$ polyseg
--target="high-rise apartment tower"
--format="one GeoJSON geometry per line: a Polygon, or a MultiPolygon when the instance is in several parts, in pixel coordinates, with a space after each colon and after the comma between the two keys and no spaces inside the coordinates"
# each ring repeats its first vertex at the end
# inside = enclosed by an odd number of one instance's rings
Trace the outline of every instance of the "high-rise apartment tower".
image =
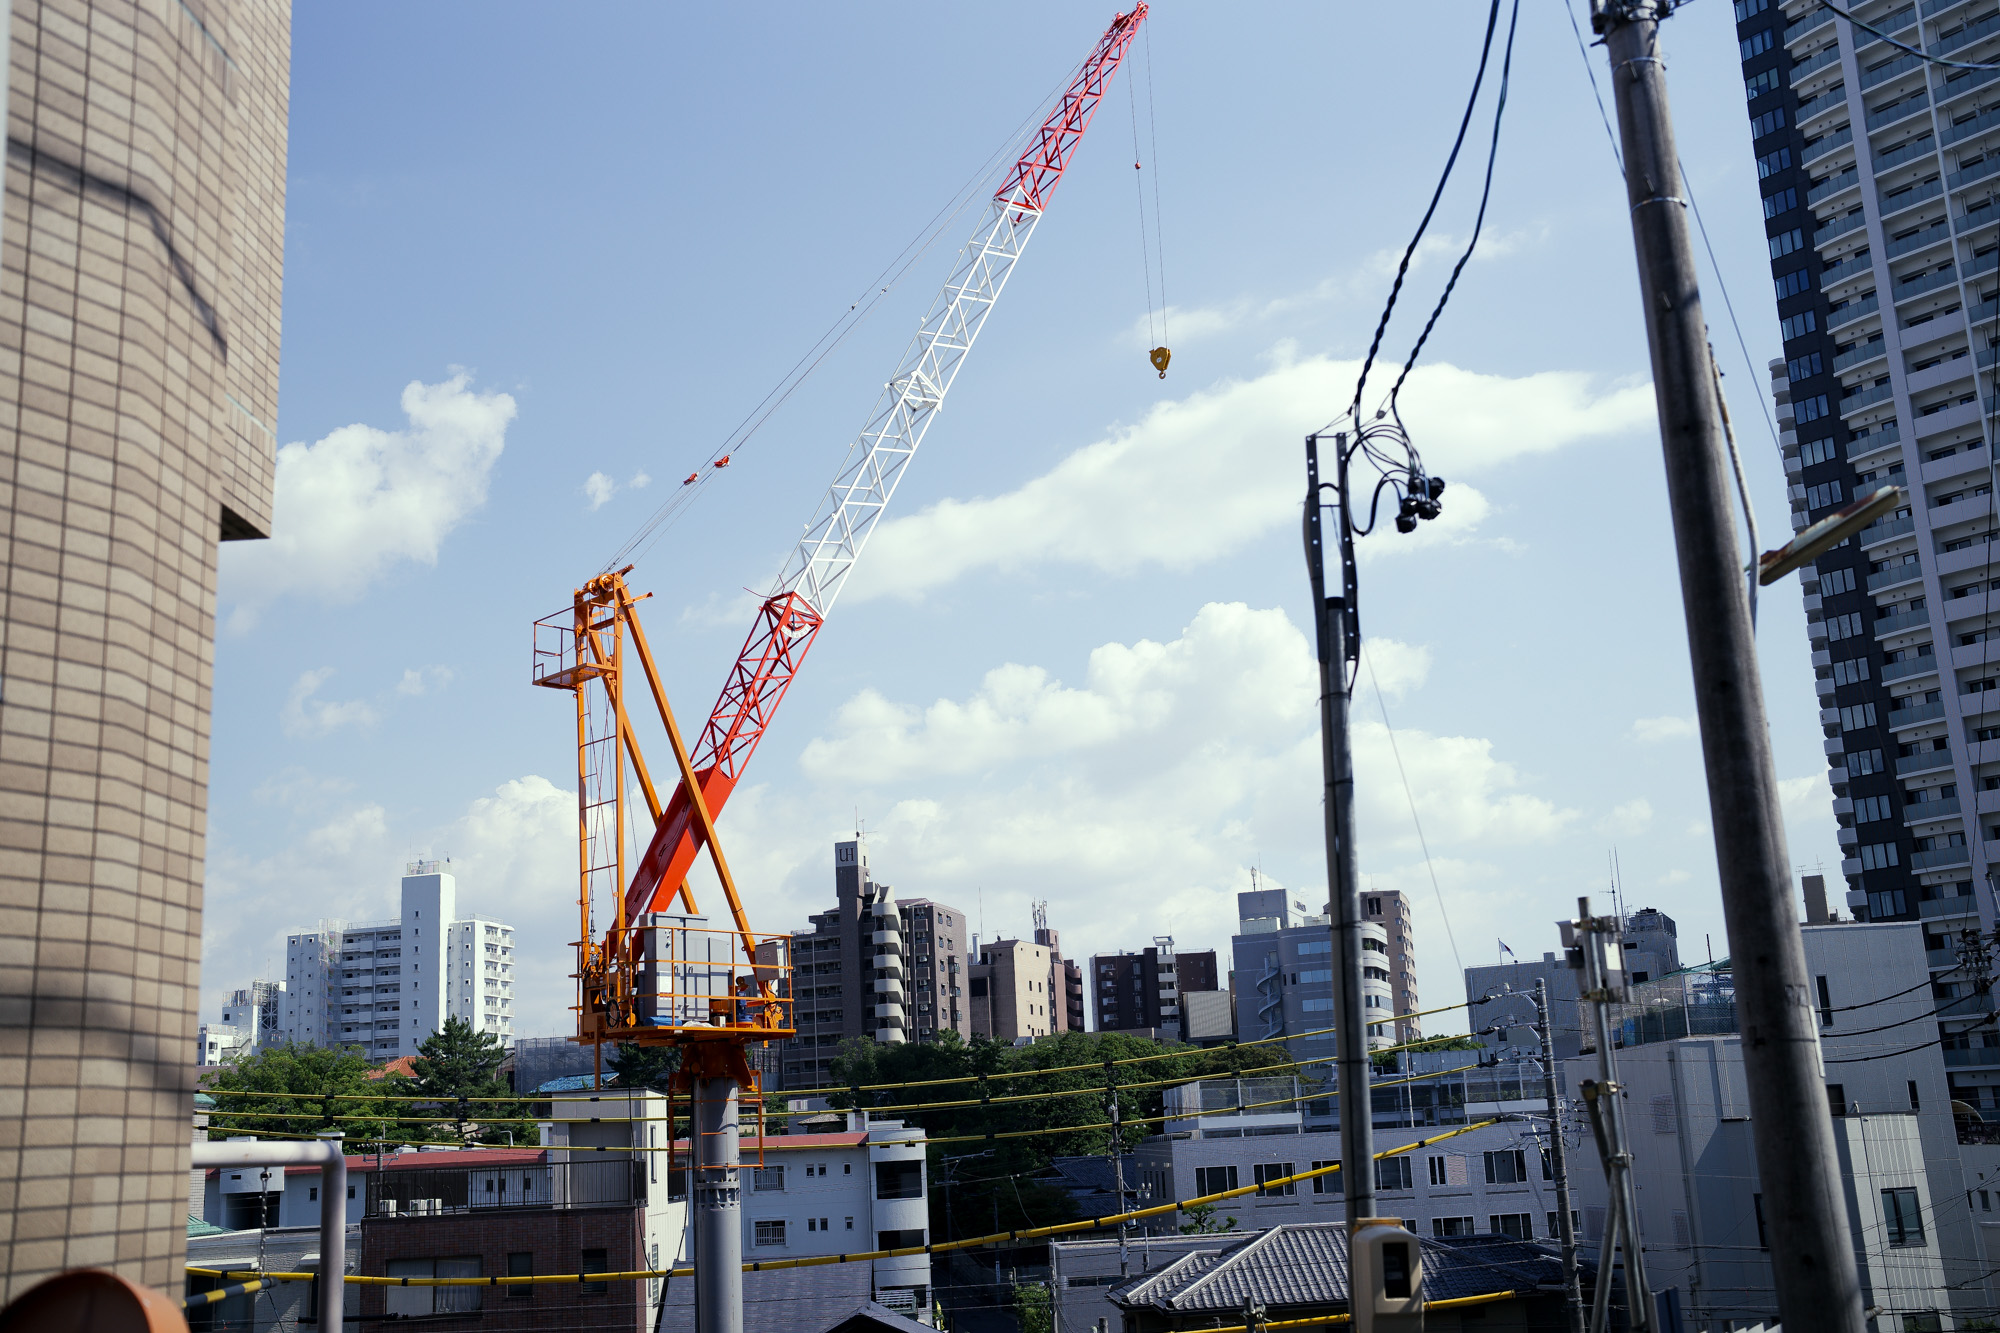
{"type": "Polygon", "coordinates": [[[934,1040],[946,1029],[970,1036],[970,1015],[963,998],[967,919],[959,909],[925,899],[898,900],[892,887],[872,880],[866,839],[858,836],[835,844],[836,906],[811,918],[811,930],[792,932],[790,943],[796,1036],[782,1044],[777,1054],[781,1081],[788,1090],[824,1087],[834,1082],[831,1066],[843,1041],[866,1037],[885,1044],[934,1040]]]}
{"type": "MultiPolygon", "coordinates": [[[[1996,402],[1993,374],[2000,289],[2000,86],[1992,72],[1941,67],[1873,36],[1811,0],[1737,0],[1734,8],[1785,356],[1772,364],[1795,529],[1882,485],[1907,486],[1909,502],[1803,570],[1805,599],[1850,909],[1862,920],[1922,922],[1941,1002],[1977,987],[1955,951],[1959,931],[1995,925],[1988,878],[2000,829],[2000,597],[1992,448],[1996,402]]],[[[1905,45],[1973,64],[2000,58],[2000,21],[1986,0],[1871,0],[1853,12],[1905,45]]],[[[1954,1098],[1991,1112],[2000,1105],[2000,1047],[1948,1017],[1941,1034],[1954,1098]]]]}

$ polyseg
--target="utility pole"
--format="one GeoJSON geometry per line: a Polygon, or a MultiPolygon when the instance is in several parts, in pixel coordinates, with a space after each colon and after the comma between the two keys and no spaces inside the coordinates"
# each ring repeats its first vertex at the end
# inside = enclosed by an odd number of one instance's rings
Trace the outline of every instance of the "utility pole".
{"type": "Polygon", "coordinates": [[[1779,1311],[1785,1327],[1824,1333],[1863,1333],[1863,1306],[1838,1169],[1820,1052],[1784,840],[1741,551],[1732,512],[1731,479],[1658,40],[1660,19],[1673,10],[1673,0],[1592,0],[1592,23],[1608,50],[1658,410],[1726,925],[1733,957],[1745,1066],[1757,1163],[1768,1220],[1786,1243],[1770,1252],[1779,1311]]]}
{"type": "MultiPolygon", "coordinates": [[[[1115,1085],[1109,1081],[1112,1072],[1110,1063],[1107,1059],[1107,1090],[1111,1128],[1109,1151],[1111,1155],[1117,1196],[1116,1212],[1122,1214],[1128,1211],[1127,1193],[1122,1163],[1122,1136],[1120,1124],[1120,1106],[1115,1085]]],[[[1119,1261],[1121,1282],[1129,1275],[1128,1223],[1122,1219],[1118,1224],[1119,1261]]]]}
{"type": "Polygon", "coordinates": [[[1534,997],[1538,1022],[1540,1056],[1544,1077],[1544,1094],[1549,1116],[1551,1165],[1558,1206],[1558,1229],[1564,1277],[1565,1299],[1571,1333],[1585,1333],[1576,1233],[1572,1214],[1561,1108],[1553,1046],[1546,978],[1537,977],[1534,997]]]}
{"type": "Polygon", "coordinates": [[[1324,830],[1332,912],[1332,945],[1339,969],[1336,980],[1336,1059],[1343,1188],[1350,1234],[1376,1211],[1369,1059],[1362,1002],[1363,939],[1357,851],[1353,834],[1354,781],[1349,727],[1351,696],[1349,663],[1359,659],[1358,622],[1354,594],[1356,581],[1346,497],[1347,448],[1345,435],[1336,436],[1336,516],[1340,539],[1335,546],[1342,586],[1339,595],[1327,595],[1321,527],[1322,500],[1316,436],[1307,437],[1308,494],[1305,510],[1305,542],[1314,600],[1323,740],[1324,830]]]}
{"type": "Polygon", "coordinates": [[[693,1174],[692,1188],[696,1297],[696,1333],[743,1333],[741,1207],[738,1083],[733,1077],[700,1077],[693,1082],[693,1174]]]}
{"type": "Polygon", "coordinates": [[[1588,898],[1580,898],[1578,920],[1562,923],[1562,935],[1571,967],[1581,969],[1581,997],[1588,1006],[1600,1077],[1581,1086],[1607,1182],[1608,1204],[1592,1304],[1589,1333],[1609,1333],[1614,1254],[1623,1249],[1628,1328],[1634,1333],[1653,1333],[1655,1326],[1650,1293],[1645,1279],[1635,1191],[1630,1174],[1631,1159],[1621,1104],[1622,1087],[1617,1083],[1608,1016],[1609,1004],[1626,997],[1622,959],[1622,926],[1617,917],[1592,917],[1588,898]],[[1606,958],[1609,949],[1621,950],[1616,967],[1606,958]]]}

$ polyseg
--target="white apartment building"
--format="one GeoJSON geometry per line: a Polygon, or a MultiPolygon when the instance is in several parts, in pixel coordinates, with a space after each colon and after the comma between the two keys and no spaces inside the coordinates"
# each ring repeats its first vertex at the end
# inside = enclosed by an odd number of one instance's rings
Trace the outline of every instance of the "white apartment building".
{"type": "Polygon", "coordinates": [[[284,981],[257,980],[250,987],[234,990],[222,1007],[220,1023],[202,1024],[198,1031],[196,1061],[198,1068],[220,1065],[237,1056],[251,1054],[260,1047],[282,1039],[284,981]]]}
{"type": "Polygon", "coordinates": [[[288,936],[282,1027],[285,1038],[302,1044],[357,1047],[376,1061],[414,1055],[423,1041],[455,1016],[512,1044],[514,932],[510,926],[474,912],[460,915],[449,861],[411,862],[401,882],[401,915],[388,921],[365,923],[322,922],[318,930],[288,936]]]}

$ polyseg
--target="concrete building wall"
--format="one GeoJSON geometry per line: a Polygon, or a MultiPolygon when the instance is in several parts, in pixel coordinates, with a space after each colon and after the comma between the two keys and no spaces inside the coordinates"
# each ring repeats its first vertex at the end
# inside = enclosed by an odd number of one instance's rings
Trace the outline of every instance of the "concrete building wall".
{"type": "Polygon", "coordinates": [[[98,5],[21,1],[11,26],[0,282],[0,669],[7,690],[0,725],[0,932],[12,945],[0,967],[0,1219],[0,1301],[57,1270],[99,1264],[154,1288],[181,1290],[192,1044],[196,1038],[218,542],[269,534],[280,329],[290,28],[285,0],[146,0],[98,5]]]}
{"type": "Polygon", "coordinates": [[[1006,940],[980,945],[979,959],[969,971],[970,1012],[973,1034],[1008,1042],[1045,1036],[1061,1031],[1066,1012],[1065,996],[1055,991],[1051,951],[1048,946],[1016,940],[1006,940]]]}
{"type": "MultiPolygon", "coordinates": [[[[1416,1013],[1421,1007],[1417,974],[1417,962],[1412,913],[1407,896],[1399,891],[1370,891],[1362,897],[1363,914],[1366,919],[1383,927],[1386,935],[1388,965],[1396,1013],[1416,1013]]],[[[1396,1043],[1413,1042],[1421,1037],[1421,1019],[1405,1019],[1395,1024],[1396,1043]]]]}

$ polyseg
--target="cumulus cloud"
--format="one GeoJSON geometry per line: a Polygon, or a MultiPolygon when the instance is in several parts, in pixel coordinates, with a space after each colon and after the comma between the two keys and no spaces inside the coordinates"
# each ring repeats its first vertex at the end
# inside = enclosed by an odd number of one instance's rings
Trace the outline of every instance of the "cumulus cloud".
{"type": "Polygon", "coordinates": [[[455,679],[456,673],[449,667],[435,664],[417,668],[406,669],[394,690],[398,695],[412,697],[434,693],[442,689],[455,679]]]}
{"type": "Polygon", "coordinates": [[[1644,832],[1651,824],[1654,813],[1650,802],[1643,798],[1636,798],[1614,807],[1606,818],[1600,822],[1600,830],[1614,836],[1632,836],[1644,832]]]}
{"type": "Polygon", "coordinates": [[[604,472],[594,471],[585,481],[582,487],[583,493],[590,502],[589,509],[594,512],[607,503],[623,489],[643,489],[650,484],[651,477],[642,470],[623,484],[604,472]]]}
{"type": "Polygon", "coordinates": [[[506,429],[516,414],[514,399],[503,393],[482,394],[471,390],[469,375],[459,374],[439,384],[409,383],[400,397],[408,426],[394,432],[359,423],[339,428],[314,444],[291,443],[278,450],[273,533],[269,541],[229,543],[223,549],[224,596],[236,604],[230,623],[239,630],[253,623],[258,610],[281,596],[302,595],[330,601],[352,601],[399,563],[434,564],[446,536],[485,502],[491,470],[503,450],[506,429]]]}
{"type": "Polygon", "coordinates": [[[1654,743],[1691,737],[1697,735],[1697,726],[1694,717],[1671,716],[1636,719],[1631,726],[1632,739],[1645,743],[1654,743]]]}
{"type": "Polygon", "coordinates": [[[1422,686],[1432,665],[1432,654],[1427,646],[1405,644],[1390,638],[1378,636],[1363,639],[1362,667],[1372,684],[1389,700],[1401,699],[1406,693],[1422,686]]]}
{"type": "Polygon", "coordinates": [[[322,736],[349,726],[369,726],[379,719],[372,705],[360,700],[332,701],[315,698],[320,688],[335,672],[335,668],[328,667],[304,672],[294,682],[280,716],[281,728],[286,737],[307,738],[322,736]]]}
{"type": "MultiPolygon", "coordinates": [[[[1356,363],[1315,358],[1285,361],[1257,379],[1227,382],[1151,409],[1141,421],[1076,450],[1046,473],[1001,496],[968,500],[946,499],[916,514],[888,521],[874,534],[872,556],[857,569],[850,597],[917,596],[978,570],[1013,572],[1047,564],[1079,565],[1121,576],[1151,567],[1182,571],[1229,554],[1264,534],[1299,521],[1298,440],[1351,392],[1356,363]]],[[[1511,379],[1438,364],[1418,367],[1404,394],[1404,415],[1431,468],[1451,481],[1442,521],[1425,525],[1424,541],[1465,541],[1489,509],[1483,497],[1462,480],[1519,458],[1634,429],[1653,420],[1653,395],[1647,384],[1600,384],[1587,375],[1555,371],[1511,379]]]]}

